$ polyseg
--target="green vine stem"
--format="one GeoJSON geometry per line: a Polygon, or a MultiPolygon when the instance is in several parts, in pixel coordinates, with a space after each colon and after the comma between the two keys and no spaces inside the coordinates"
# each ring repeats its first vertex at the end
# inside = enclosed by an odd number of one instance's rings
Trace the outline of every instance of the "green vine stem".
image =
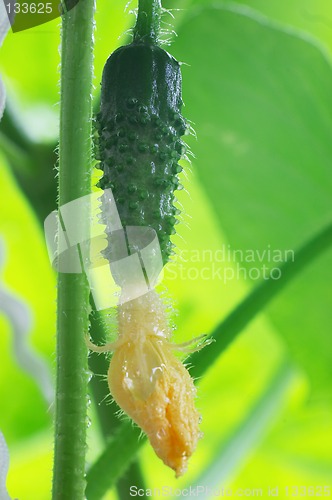
{"type": "Polygon", "coordinates": [[[156,43],[158,40],[160,29],[160,18],[162,9],[161,4],[161,0],[139,0],[138,9],[137,21],[134,30],[134,37],[133,35],[134,42],[151,42],[156,43]]]}
{"type": "MultiPolygon", "coordinates": [[[[84,274],[69,274],[59,273],[58,278],[57,347],[57,373],[54,462],[53,500],[80,500],[84,499],[85,481],[85,465],[87,414],[87,384],[88,380],[87,359],[87,348],[85,342],[85,336],[88,331],[89,301],[89,287],[84,274]]],[[[91,103],[93,58],[92,51],[94,0],[80,0],[76,6],[62,17],[61,77],[60,137],[59,144],[59,207],[91,192],[91,133],[92,111],[91,103]]],[[[89,225],[89,207],[85,207],[77,224],[89,225]]]]}

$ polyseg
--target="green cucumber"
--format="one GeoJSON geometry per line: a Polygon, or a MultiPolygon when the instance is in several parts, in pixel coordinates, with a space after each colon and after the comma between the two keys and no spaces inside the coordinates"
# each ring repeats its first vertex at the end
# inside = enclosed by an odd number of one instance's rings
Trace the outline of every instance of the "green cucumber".
{"type": "MultiPolygon", "coordinates": [[[[187,124],[181,113],[182,102],[181,87],[182,83],[180,65],[172,56],[158,45],[157,40],[155,21],[153,26],[147,26],[148,15],[143,19],[139,15],[135,29],[133,42],[116,50],[108,59],[103,71],[101,98],[101,108],[96,120],[99,137],[99,167],[105,172],[98,184],[102,189],[112,189],[121,220],[123,226],[149,226],[155,229],[159,239],[164,264],[169,260],[172,250],[171,235],[175,233],[175,225],[180,211],[174,206],[175,197],[174,190],[181,188],[178,175],[182,168],[178,163],[185,150],[185,145],[181,138],[187,130],[187,124]]],[[[155,11],[153,19],[157,19],[155,11]]]]}

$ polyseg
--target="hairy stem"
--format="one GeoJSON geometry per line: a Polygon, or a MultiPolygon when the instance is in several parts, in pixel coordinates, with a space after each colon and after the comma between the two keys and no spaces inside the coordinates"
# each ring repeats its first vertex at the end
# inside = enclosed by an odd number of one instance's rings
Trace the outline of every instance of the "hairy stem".
{"type": "Polygon", "coordinates": [[[160,29],[161,1],[162,0],[139,0],[138,13],[137,20],[136,24],[134,28],[134,42],[142,42],[157,43],[160,29]]]}
{"type": "MultiPolygon", "coordinates": [[[[85,336],[88,330],[89,302],[89,287],[84,274],[67,274],[59,272],[58,277],[57,348],[57,374],[53,500],[80,500],[84,498],[85,482],[85,465],[87,414],[87,384],[88,380],[87,359],[87,348],[85,342],[85,336]]],[[[60,138],[59,145],[59,206],[90,193],[91,151],[91,125],[92,113],[91,102],[92,80],[92,45],[94,0],[81,0],[76,6],[63,16],[62,23],[61,76],[60,138]]],[[[79,221],[75,221],[79,230],[87,231],[89,224],[89,209],[87,205],[82,211],[79,221]]]]}

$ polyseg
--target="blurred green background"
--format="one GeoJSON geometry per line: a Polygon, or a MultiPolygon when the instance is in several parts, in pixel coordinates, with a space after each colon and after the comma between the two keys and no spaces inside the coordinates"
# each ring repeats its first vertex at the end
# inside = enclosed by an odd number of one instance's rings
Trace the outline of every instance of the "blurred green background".
{"type": "MultiPolygon", "coordinates": [[[[171,38],[170,52],[182,62],[184,114],[192,123],[198,138],[187,138],[194,156],[191,165],[184,160],[183,190],[178,195],[184,210],[176,237],[177,255],[165,271],[164,285],[177,310],[175,339],[177,343],[210,331],[263,279],[262,266],[270,269],[281,264],[270,257],[277,251],[297,250],[332,220],[332,74],[331,63],[332,37],[332,10],[329,0],[250,0],[236,3],[204,0],[165,0],[164,6],[173,10],[164,16],[165,38],[171,38]]],[[[332,485],[332,341],[332,250],[317,258],[254,320],[200,382],[197,403],[203,417],[201,428],[205,434],[190,462],[188,473],[179,480],[158,460],[148,444],[143,447],[140,457],[147,488],[205,485],[215,488],[261,488],[265,499],[269,487],[279,487],[279,498],[286,498],[285,487],[302,486],[298,493],[325,492],[318,488],[332,485]]],[[[8,34],[0,53],[0,70],[7,89],[7,110],[0,126],[0,250],[1,254],[0,285],[0,395],[1,399],[0,426],[10,450],[9,494],[21,500],[45,500],[50,498],[52,466],[52,387],[54,383],[56,283],[47,255],[42,226],[43,220],[56,206],[55,168],[59,113],[59,67],[60,19],[23,32],[8,34]]],[[[95,96],[97,100],[102,69],[110,52],[129,39],[126,32],[134,22],[134,1],[125,9],[127,1],[99,0],[96,7],[95,54],[95,96]]],[[[91,405],[87,456],[90,464],[103,448],[91,405]]]]}

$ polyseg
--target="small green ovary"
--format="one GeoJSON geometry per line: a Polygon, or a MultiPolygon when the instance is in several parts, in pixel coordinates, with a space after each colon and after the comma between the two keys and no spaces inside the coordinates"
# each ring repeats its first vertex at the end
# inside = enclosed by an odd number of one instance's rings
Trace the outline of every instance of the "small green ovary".
{"type": "Polygon", "coordinates": [[[155,229],[159,238],[164,263],[166,263],[172,253],[173,246],[170,240],[171,235],[175,234],[176,216],[181,212],[174,207],[175,196],[174,191],[180,187],[178,176],[182,169],[178,162],[185,151],[185,145],[179,137],[179,132],[183,130],[185,120],[171,114],[171,119],[167,124],[161,120],[154,114],[149,114],[146,106],[140,106],[138,100],[134,97],[127,100],[128,112],[117,116],[103,123],[98,116],[99,126],[99,157],[101,161],[99,166],[105,173],[98,183],[98,186],[103,189],[112,188],[121,220],[123,225],[147,225],[155,229]]]}

